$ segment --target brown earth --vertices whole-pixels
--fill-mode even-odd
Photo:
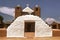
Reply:
[[[60,40],[60,37],[41,37],[37,38],[39,37],[34,37],[34,33],[25,33],[25,37],[23,38],[10,38],[4,37],[0,37],[0,40]]]
[[[4,28],[5,29],[0,29],[0,40],[60,40],[60,30],[56,29],[58,30],[54,29],[56,30],[53,30],[53,37],[39,37],[39,38],[34,36],[34,32],[25,32],[25,37],[23,38],[7,38],[6,35],[6,29]]]

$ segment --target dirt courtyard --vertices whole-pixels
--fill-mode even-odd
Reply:
[[[32,39],[32,37],[20,38],[12,38],[0,37],[0,40],[60,40],[60,37],[47,37],[43,38],[45,37],[41,38],[37,38],[33,37]]]
[[[31,33],[27,32],[26,34],[25,32],[25,37],[23,38],[10,38],[4,37],[0,37],[0,40],[60,40],[60,37],[41,37],[37,38],[39,37],[34,37],[34,33],[33,32]]]

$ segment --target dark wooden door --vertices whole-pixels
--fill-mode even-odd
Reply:
[[[35,22],[25,22],[25,32],[35,32]]]

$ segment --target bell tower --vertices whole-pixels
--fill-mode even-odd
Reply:
[[[34,8],[34,11],[35,15],[41,17],[41,9],[37,4]]]
[[[17,5],[15,8],[15,19],[19,16],[21,16],[22,11],[22,7],[21,9],[20,5]]]

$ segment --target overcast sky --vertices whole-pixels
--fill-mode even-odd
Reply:
[[[26,7],[26,4],[29,4],[32,9],[37,4],[37,5],[40,5],[41,8],[41,16],[44,20],[45,18],[51,17],[51,18],[55,18],[56,20],[60,20],[60,0],[0,0],[0,10],[2,12],[2,10],[5,10],[5,11],[3,11],[3,13],[5,13],[8,12],[6,11],[8,9],[10,10],[11,9],[12,11],[14,11],[14,7],[19,4],[21,6],[24,8]],[[9,13],[9,12],[7,14],[9,14],[12,15],[13,14],[13,12],[12,13]],[[5,9],[4,8],[5,8]],[[6,9],[6,10],[5,9]]]

